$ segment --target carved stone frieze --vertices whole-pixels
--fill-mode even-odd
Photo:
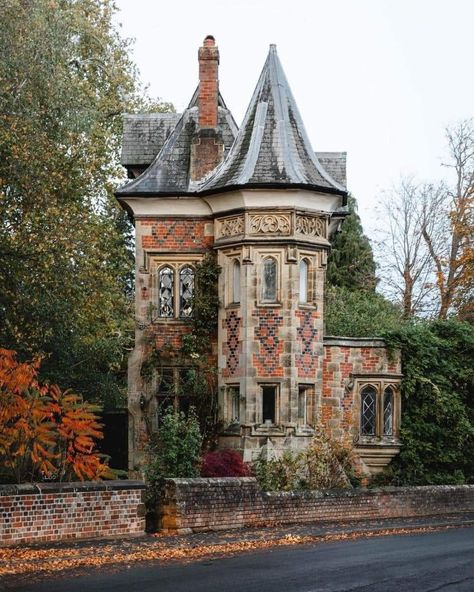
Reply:
[[[219,222],[219,238],[225,238],[234,236],[239,235],[244,233],[244,216],[239,216],[237,217],[225,218]]]
[[[322,218],[312,216],[296,215],[296,232],[303,235],[308,236],[312,236],[325,237],[326,231],[326,227],[325,220]]]
[[[251,234],[290,234],[291,227],[290,216],[288,215],[274,214],[260,214],[256,215],[251,215],[249,219],[249,230]]]

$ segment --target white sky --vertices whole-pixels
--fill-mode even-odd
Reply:
[[[207,33],[214,35],[220,51],[220,91],[239,125],[267,55],[269,43],[275,44],[315,151],[348,151],[348,188],[357,198],[366,232],[378,226],[373,210],[382,189],[389,189],[403,174],[415,174],[423,180],[437,179],[445,173],[440,166],[444,152],[444,128],[448,124],[474,115],[474,0],[166,0],[116,0],[124,36],[135,38],[133,56],[151,96],[173,102],[179,112],[186,106],[198,82],[197,51]]]

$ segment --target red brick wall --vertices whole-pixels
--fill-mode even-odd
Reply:
[[[211,219],[171,218],[159,218],[141,219],[137,222],[144,228],[151,227],[151,234],[144,233],[142,237],[142,247],[148,250],[160,252],[199,252],[213,247],[214,238],[212,234],[206,233],[206,224],[214,224]]]
[[[374,346],[358,345],[356,339],[353,339],[354,345],[347,345],[324,343],[323,376],[323,385],[321,403],[321,415],[323,423],[332,428],[349,429],[354,423],[353,413],[354,395],[354,388],[348,388],[354,375],[376,376],[382,374],[387,376],[391,374],[400,375],[401,369],[400,352],[393,352],[391,356],[381,340],[373,340]],[[341,338],[341,343],[351,340]]]
[[[296,310],[295,314],[299,321],[299,325],[297,328],[297,340],[300,346],[300,352],[295,355],[295,363],[298,370],[298,377],[313,379],[316,374],[320,360],[315,347],[320,342],[320,337],[318,334],[317,321],[320,317],[320,313],[311,311]]]
[[[242,325],[242,319],[238,314],[238,310],[227,310],[225,319],[222,322],[222,326],[226,333],[226,337],[222,344],[222,353],[225,357],[226,361],[226,365],[223,371],[223,376],[226,378],[241,376],[240,357],[242,350],[242,342],[240,338],[240,329]]]
[[[0,487],[0,546],[99,537],[103,538],[143,533],[145,526],[143,497],[145,489],[144,483],[131,481],[112,481],[82,483],[6,485]]]
[[[283,353],[284,349],[284,342],[280,334],[280,328],[285,323],[280,309],[266,308],[258,308],[251,315],[258,320],[258,325],[255,327],[254,334],[258,349],[258,353],[253,355],[253,364],[259,377],[265,377],[272,378],[284,376],[284,369],[281,363],[280,357]]]
[[[232,529],[250,526],[326,521],[348,521],[368,519],[427,516],[470,512],[474,512],[474,485],[391,488],[370,490],[261,492],[254,478],[222,478],[218,479],[170,479],[166,481],[162,510],[162,529],[169,532],[203,531],[217,529]]]

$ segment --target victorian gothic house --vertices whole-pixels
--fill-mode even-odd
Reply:
[[[140,369],[147,344],[144,329],[152,327],[156,347],[180,348],[182,336],[188,332],[192,307],[195,266],[211,248],[216,252],[221,271],[218,282],[220,305],[216,351],[220,417],[223,427],[218,445],[237,449],[247,461],[256,457],[264,446],[278,454],[285,448],[300,449],[308,444],[318,423],[325,425],[335,438],[348,431],[353,435],[357,452],[369,472],[378,472],[399,450],[400,401],[399,397],[400,363],[396,355],[390,357],[382,340],[324,336],[324,302],[325,272],[331,236],[343,222],[347,197],[344,153],[314,152],[275,49],[272,44],[242,124],[238,128],[220,93],[218,79],[219,53],[213,37],[208,36],[199,50],[199,84],[183,114],[168,113],[125,115],[122,160],[131,180],[116,192],[117,199],[133,218],[136,230],[136,342],[129,363],[130,470],[139,469],[147,441],[143,408],[144,387]],[[172,392],[184,368],[171,364],[160,369],[161,377],[150,397],[157,399]],[[186,404],[186,394],[180,393],[175,404]]]

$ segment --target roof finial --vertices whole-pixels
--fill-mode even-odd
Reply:
[[[270,44],[270,52],[272,53],[276,53],[277,49],[277,48],[276,44]]]

